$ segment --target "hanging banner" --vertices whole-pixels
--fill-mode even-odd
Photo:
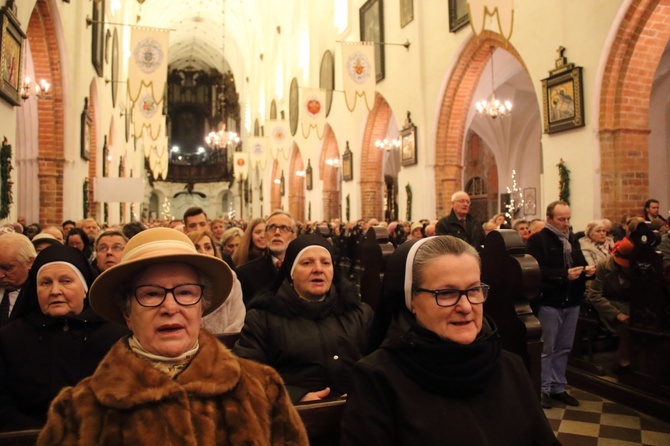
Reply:
[[[290,147],[291,147],[292,140],[289,128],[289,123],[285,120],[265,120],[265,131],[268,136],[269,146],[270,152],[273,159],[277,159],[279,155],[279,151],[283,153],[283,157],[288,161]]]
[[[324,134],[324,129],[326,122],[326,89],[321,89],[303,88],[301,92],[300,104],[302,108],[300,115],[302,118],[301,125],[303,138],[307,140],[313,127],[316,130],[317,138],[322,141]]]
[[[247,179],[248,175],[249,158],[247,153],[241,152],[235,152],[233,160],[234,162],[234,175],[236,179]]]
[[[511,37],[513,31],[514,11],[514,0],[468,0],[468,8],[471,27],[476,37],[486,29],[499,33],[508,41]]]
[[[167,57],[169,34],[167,30],[147,29],[133,26],[131,33],[131,56],[129,60],[128,77],[128,95],[132,104],[133,134],[135,138],[145,138],[155,143],[159,140],[164,132],[165,118],[163,111],[167,73]],[[145,141],[144,151],[146,157],[148,150]]]
[[[367,109],[371,111],[374,105],[374,99],[376,84],[374,46],[373,42],[342,42],[342,49],[343,73],[343,82],[346,105],[350,112],[354,111],[359,96],[364,97]]]
[[[267,138],[263,137],[249,137],[250,157],[250,161],[252,169],[253,168],[259,165],[261,169],[265,169],[267,162]]]
[[[167,179],[169,159],[169,154],[167,150],[167,143],[163,137],[158,145],[152,145],[148,157],[149,165],[152,175],[155,180],[159,179],[159,177],[165,180]]]

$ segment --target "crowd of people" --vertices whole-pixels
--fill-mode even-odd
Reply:
[[[188,209],[181,220],[129,224],[103,229],[93,218],[45,228],[19,220],[0,229],[0,431],[42,428],[38,444],[145,442],[156,444],[175,442],[206,444],[231,443],[307,444],[307,436],[294,404],[347,399],[342,430],[342,444],[439,444],[450,433],[456,444],[558,444],[541,410],[555,404],[580,405],[567,391],[565,372],[581,304],[586,301],[597,311],[606,327],[620,337],[616,372],[625,373],[630,367],[631,338],[626,329],[630,313],[629,258],[634,248],[629,235],[645,222],[663,235],[659,246],[666,264],[670,263],[670,234],[655,199],[646,203],[643,216],[626,215],[619,228],[606,219],[590,221],[581,235],[572,233],[570,205],[559,200],[548,205],[545,220],[511,220],[502,213],[481,224],[472,214],[470,196],[461,190],[453,195],[451,213],[438,220],[380,222],[371,220],[298,223],[283,209],[249,222],[210,218],[199,206]],[[541,392],[539,400],[520,359],[501,350],[495,322],[482,314],[489,287],[480,281],[480,253],[490,230],[514,229],[542,270],[542,293],[532,303],[542,327]],[[385,226],[396,249],[390,258],[377,309],[364,304],[341,261],[354,259],[367,230],[374,226]],[[210,334],[240,333],[231,351]]]

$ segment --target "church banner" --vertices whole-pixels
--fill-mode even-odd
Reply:
[[[321,89],[305,88],[301,90],[301,98],[300,102],[302,109],[300,115],[302,118],[301,125],[303,138],[306,139],[310,136],[312,127],[316,130],[317,139],[322,140],[324,136],[324,129],[326,122],[326,89]]]
[[[129,98],[132,103],[133,135],[137,139],[142,137],[145,157],[149,157],[152,146],[164,144],[165,120],[162,110],[164,105],[165,89],[167,77],[167,57],[169,34],[167,30],[162,30],[133,27],[131,33],[131,56],[129,61],[128,84],[128,90]]]
[[[292,139],[289,128],[289,123],[285,120],[265,120],[265,132],[268,136],[269,148],[273,159],[277,159],[279,155],[282,151],[284,159],[288,160],[290,147],[291,147]]]
[[[248,171],[249,161],[248,153],[240,152],[234,152],[234,175],[236,179],[247,179],[248,175]]]
[[[514,0],[468,0],[468,8],[471,27],[476,37],[486,29],[499,33],[508,41],[511,37],[513,31],[514,7]]]
[[[374,49],[374,44],[371,42],[342,42],[342,49],[343,73],[343,82],[346,105],[350,112],[356,108],[358,97],[364,97],[368,111],[372,110],[374,103],[374,99],[376,84]]]
[[[262,169],[265,169],[267,162],[267,138],[263,137],[249,137],[250,157],[251,168],[258,166]]]

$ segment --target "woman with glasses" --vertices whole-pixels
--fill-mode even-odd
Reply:
[[[260,294],[251,301],[240,337],[233,350],[239,356],[270,365],[280,373],[294,403],[329,399],[338,399],[348,392],[350,371],[356,361],[362,358],[372,320],[372,310],[368,305],[361,302],[352,283],[338,278],[333,265],[332,244],[322,236],[312,235],[300,235],[289,244],[275,284],[270,291]]]
[[[278,374],[271,368],[236,357],[201,326],[203,316],[211,313],[223,303],[231,290],[233,276],[228,266],[216,257],[199,254],[187,235],[167,228],[152,228],[135,235],[127,244],[120,263],[101,274],[91,286],[91,305],[103,318],[129,327],[133,334],[117,342],[92,376],[69,388],[65,388],[52,403],[47,424],[38,438],[38,445],[87,444],[201,445],[240,444],[307,445],[307,438],[300,418],[290,401]]]
[[[475,249],[463,241],[449,235],[405,242],[389,258],[382,286],[382,296],[375,316],[370,348],[377,349],[354,367],[342,425],[342,445],[349,445],[493,445],[558,445],[520,358],[501,349],[500,341],[494,323],[483,316],[483,306],[490,288],[480,281],[480,259]]]

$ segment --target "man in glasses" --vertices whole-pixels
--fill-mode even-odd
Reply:
[[[452,207],[450,214],[439,220],[436,225],[435,230],[435,235],[450,235],[465,241],[479,251],[481,251],[483,246],[485,234],[481,223],[470,214],[471,199],[465,191],[458,191],[453,194],[451,199]]]
[[[586,278],[594,276],[596,265],[588,266],[578,242],[570,230],[571,209],[566,202],[556,201],[548,205],[546,213],[546,225],[543,229],[529,238],[527,244],[527,252],[536,259],[540,267],[542,279],[541,289],[543,294],[534,302],[538,305],[536,313],[542,327],[543,350],[541,356],[541,406],[548,409],[553,406],[552,399],[571,406],[578,406],[579,402],[566,391],[567,381],[565,375],[569,354],[572,348],[581,302],[584,294]]]
[[[268,250],[264,255],[238,268],[236,272],[241,283],[245,305],[259,292],[270,288],[274,282],[277,272],[283,261],[288,244],[296,237],[295,231],[296,225],[291,213],[281,210],[276,210],[266,219],[265,234]]]
[[[95,259],[93,263],[93,270],[96,276],[104,271],[120,262],[124,248],[127,242],[127,239],[122,232],[115,230],[106,230],[97,237],[95,244]]]

